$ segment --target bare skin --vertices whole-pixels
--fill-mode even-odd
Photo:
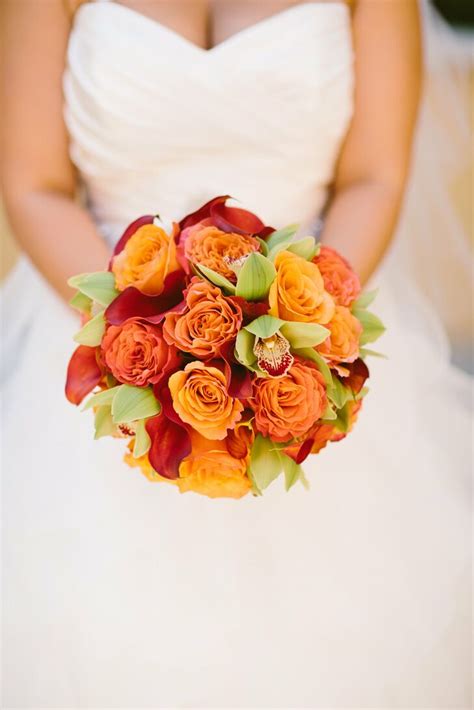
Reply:
[[[62,115],[62,76],[72,17],[82,0],[0,0],[3,54],[2,90],[1,175],[6,208],[18,241],[50,283],[66,299],[71,295],[65,280],[74,273],[103,269],[108,259],[108,248],[98,233],[90,215],[76,200],[77,176],[68,155],[68,138]],[[365,282],[376,268],[393,235],[406,181],[420,89],[421,63],[417,0],[356,0],[351,4],[356,62],[355,113],[338,161],[331,201],[327,213],[322,240],[344,253]],[[203,48],[217,44],[245,28],[298,3],[285,0],[221,0],[212,4],[202,0],[119,0],[125,5],[160,22]]]

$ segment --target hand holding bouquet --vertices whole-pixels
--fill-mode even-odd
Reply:
[[[128,439],[126,463],[139,467],[149,480],[173,483],[181,492],[192,491],[212,497],[241,497],[248,493],[259,494],[283,472],[287,489],[306,480],[301,464],[310,453],[317,454],[327,443],[342,440],[353,426],[367,391],[366,345],[381,335],[384,329],[378,318],[366,310],[374,294],[362,294],[358,278],[344,259],[332,249],[317,244],[311,236],[295,242],[296,224],[279,230],[266,226],[251,212],[227,205],[226,196],[215,198],[168,229],[153,215],[140,217],[128,227],[116,246],[108,271],[78,275],[68,282],[78,290],[71,304],[83,314],[84,325],[74,338],[79,344],[70,360],[65,395],[76,405],[94,391],[84,407],[94,409],[96,438],[108,435]]]

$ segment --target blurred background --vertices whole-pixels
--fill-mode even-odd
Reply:
[[[474,0],[433,0],[433,5],[452,29],[451,39],[427,48],[426,102],[432,115],[437,116],[436,124],[421,115],[419,135],[415,149],[415,170],[417,152],[438,153],[437,168],[443,171],[443,191],[449,194],[450,215],[432,215],[447,245],[452,238],[457,261],[453,260],[450,270],[439,253],[437,266],[429,226],[420,218],[420,229],[428,232],[423,239],[418,240],[414,250],[411,234],[400,240],[407,253],[405,259],[412,261],[415,278],[429,300],[434,300],[450,339],[453,362],[474,375],[473,332],[473,318],[474,302],[472,278],[472,261],[474,253],[474,58]],[[14,265],[19,253],[5,215],[0,198],[0,281],[4,280]],[[420,195],[407,192],[406,211],[420,211]],[[449,93],[455,84],[456,110],[450,101]],[[421,198],[428,199],[435,205],[438,201],[436,195],[425,193]],[[416,181],[417,186],[424,180],[421,174]],[[372,0],[379,3],[386,0]]]

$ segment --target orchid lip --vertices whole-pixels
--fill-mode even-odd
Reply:
[[[136,433],[136,427],[131,423],[126,424],[122,423],[121,423],[116,426],[123,437],[130,437],[135,435]]]
[[[234,259],[228,256],[224,256],[223,259],[224,263],[228,266],[228,268],[234,272],[237,277],[238,277],[241,269],[248,258],[249,258],[250,254],[245,254],[240,257]]]
[[[257,358],[257,362],[260,369],[265,372],[271,377],[277,378],[286,375],[294,362],[294,358],[290,351],[290,342],[279,331],[267,338],[263,338],[257,337],[254,344],[253,351]]]

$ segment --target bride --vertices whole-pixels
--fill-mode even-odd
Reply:
[[[4,707],[163,707],[466,708],[470,705],[469,482],[469,422],[461,401],[463,386],[450,367],[435,313],[392,259],[379,266],[393,234],[407,176],[420,87],[420,33],[416,0],[332,2],[162,0],[4,1],[5,44],[2,172],[6,207],[16,236],[31,261],[23,259],[4,287],[3,488],[4,555],[3,700]],[[275,227],[300,220],[303,234],[323,215],[322,240],[343,252],[364,279],[381,286],[377,309],[389,328],[380,345],[389,358],[372,364],[371,390],[354,433],[345,441],[324,451],[306,466],[312,490],[296,487],[287,496],[276,483],[262,499],[212,500],[153,484],[121,463],[123,443],[105,439],[92,441],[92,421],[66,402],[62,387],[77,321],[65,302],[71,295],[65,281],[71,274],[102,269],[122,229],[137,215],[152,212],[179,218],[222,192],[230,194]]]

